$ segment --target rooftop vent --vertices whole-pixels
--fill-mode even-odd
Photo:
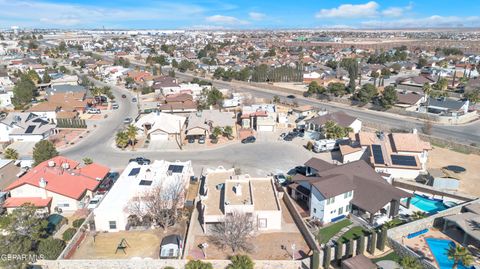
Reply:
[[[242,194],[242,188],[240,184],[238,182],[235,186],[234,184],[233,190],[237,196],[241,196]]]
[[[48,161],[48,166],[50,167],[54,167],[55,166],[55,162],[53,161]]]
[[[68,162],[63,162],[65,163],[61,163],[63,164],[61,165],[63,169],[69,169],[69,167],[70,167]]]
[[[41,177],[39,181],[39,185],[41,188],[45,188],[47,184],[47,182],[42,176],[42,179]]]

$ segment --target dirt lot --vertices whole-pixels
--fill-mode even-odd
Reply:
[[[465,193],[476,196],[480,196],[480,188],[477,187],[480,182],[480,156],[473,154],[465,154],[457,152],[443,148],[435,147],[429,154],[428,167],[430,169],[438,168],[437,169],[450,165],[457,165],[465,168],[467,172],[456,174],[451,172],[452,177],[460,178],[460,187],[459,192]]]
[[[98,233],[95,238],[91,235],[88,235],[80,245],[72,257],[72,259],[126,259],[134,257],[149,257],[155,259],[159,257],[160,244],[163,237],[175,233],[181,234],[183,237],[183,232],[178,231],[178,229],[170,229],[168,233],[164,233],[160,228],[155,230],[139,231],[126,231],[107,233]],[[115,254],[118,245],[122,239],[126,240],[129,246],[125,250],[125,254],[121,249]]]
[[[309,249],[300,233],[291,233],[280,232],[276,233],[262,233],[255,237],[253,244],[254,244],[255,248],[252,253],[248,253],[253,259],[264,260],[286,260],[291,259],[292,255],[291,245],[295,243],[295,258],[298,259],[305,257],[309,250]],[[227,259],[234,254],[230,249],[224,249],[224,250],[217,248],[214,244],[209,241],[207,236],[196,236],[194,245],[196,246],[205,242],[208,242],[209,246],[207,250],[207,259]],[[196,258],[203,258],[203,255],[201,251],[190,251],[190,256],[194,256]],[[286,249],[282,249],[282,245],[286,247]]]

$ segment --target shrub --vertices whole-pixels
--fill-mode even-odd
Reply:
[[[53,260],[57,259],[65,247],[65,243],[63,240],[59,239],[55,239],[51,237],[45,239],[42,239],[40,242],[38,246],[38,254],[43,256],[43,258],[49,260]]]
[[[81,219],[77,219],[73,221],[72,225],[74,228],[78,228],[84,223],[85,219],[86,218],[79,218]]]
[[[313,143],[310,141],[309,140],[306,146],[307,150],[312,151],[313,147]]]
[[[213,268],[212,264],[207,262],[203,262],[200,260],[191,260],[185,265],[185,269],[213,269]]]
[[[227,266],[227,269],[254,269],[254,263],[249,256],[245,255],[235,255],[230,258],[231,262],[232,263]]]
[[[68,241],[72,239],[75,234],[77,230],[76,228],[69,228],[63,233],[62,237],[64,241]]]
[[[323,264],[323,268],[330,268],[331,256],[331,248],[330,246],[326,246],[325,248],[325,252]]]
[[[313,269],[319,269],[320,264],[319,263],[320,259],[319,256],[319,252],[315,250],[313,252],[311,267]]]
[[[377,239],[377,235],[376,231],[373,231],[370,239],[370,243],[368,248],[368,252],[373,255],[375,251]]]

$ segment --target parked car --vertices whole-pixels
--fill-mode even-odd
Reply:
[[[201,144],[205,144],[205,136],[200,136],[198,140],[198,143]]]
[[[293,139],[294,137],[295,139],[295,135],[291,133],[289,133],[283,138],[285,142],[286,141],[292,141]]]
[[[130,158],[129,163],[132,162],[136,162],[140,165],[147,165],[151,163],[150,159],[147,159],[143,157],[139,157],[135,158],[131,159]]]
[[[256,139],[254,136],[250,136],[248,137],[247,137],[240,142],[244,143],[242,144],[253,143],[257,140]]]
[[[286,133],[282,133],[281,135],[280,133],[280,138],[282,138],[282,139],[288,134]]]
[[[296,166],[295,169],[295,173],[299,174],[306,175],[306,170],[307,170],[305,166]]]
[[[293,95],[287,95],[286,97],[289,99],[294,99],[297,98]]]
[[[124,119],[123,123],[125,124],[129,124],[134,120],[132,118],[128,117]]]
[[[95,195],[89,202],[87,206],[88,209],[95,209],[100,203],[104,196],[105,195],[97,194],[99,195]]]
[[[108,178],[108,177],[102,181],[97,190],[97,194],[104,194],[108,192],[113,185],[114,184],[114,180],[112,178]]]
[[[125,98],[128,97],[124,94],[121,95],[122,98]]]
[[[295,120],[295,123],[299,123],[300,122],[306,118],[306,116],[301,116]]]
[[[283,174],[278,174],[274,176],[275,181],[277,181],[280,185],[284,186],[287,185],[288,181],[287,177]]]
[[[188,136],[188,143],[190,143],[190,144],[195,142],[195,138],[190,136],[189,138]]]
[[[137,102],[137,98],[133,97],[135,98],[132,98],[132,102]]]
[[[87,109],[86,113],[89,114],[101,114],[101,110],[97,108],[90,108],[88,109]]]
[[[112,105],[112,109],[118,109],[119,107],[120,106],[116,103],[115,103],[113,104]]]

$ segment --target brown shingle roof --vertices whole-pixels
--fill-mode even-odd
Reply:
[[[322,126],[328,121],[332,121],[343,127],[348,127],[358,118],[349,115],[342,111],[338,111],[338,112],[331,113],[324,115],[315,117],[306,121],[308,123],[313,123]]]

